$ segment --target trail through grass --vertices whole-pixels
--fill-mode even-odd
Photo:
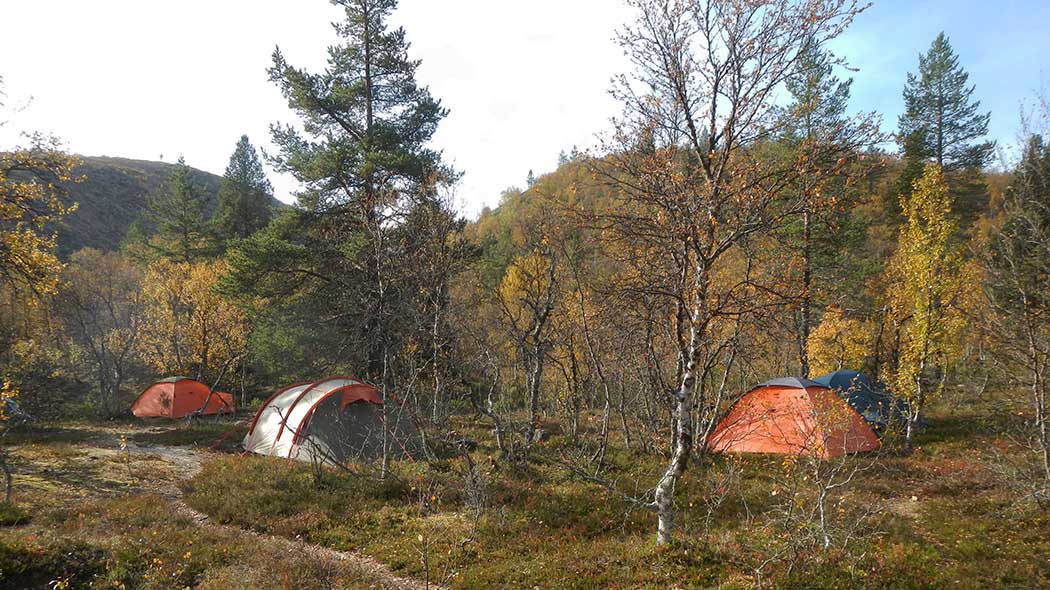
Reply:
[[[62,588],[79,589],[258,589],[288,587],[311,589],[352,589],[373,588],[413,590],[420,584],[393,576],[379,562],[311,545],[299,540],[257,534],[241,528],[219,525],[183,504],[178,482],[193,476],[215,452],[207,450],[216,434],[229,434],[230,424],[221,429],[208,425],[185,428],[67,425],[21,436],[14,449],[17,478],[17,505],[0,505],[0,587],[14,589]],[[173,446],[159,443],[179,442],[190,446]]]

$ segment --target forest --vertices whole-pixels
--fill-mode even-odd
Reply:
[[[610,83],[621,113],[596,135],[600,147],[562,152],[556,170],[534,176],[471,219],[455,207],[460,172],[431,143],[450,107],[418,81],[410,31],[390,25],[397,0],[332,0],[343,13],[323,69],[300,68],[276,48],[267,73],[297,118],[271,124],[272,154],[241,136],[216,189],[181,158],[158,185],[109,182],[120,199],[119,218],[92,210],[90,233],[105,238],[95,248],[73,240],[80,188],[101,170],[42,133],[0,148],[0,444],[4,502],[0,503],[0,586],[7,588],[814,588],[1044,588],[1050,586],[1050,152],[1050,98],[1021,95],[1017,147],[991,140],[989,120],[947,31],[930,40],[899,91],[904,113],[894,122],[850,104],[854,69],[830,48],[868,7],[852,0],[625,0],[635,15],[615,37],[631,66]],[[810,405],[775,428],[798,433],[791,450],[748,452],[743,413],[795,409],[765,403]],[[885,402],[873,417],[819,378],[855,370]],[[277,203],[266,165],[297,182],[294,205]],[[176,414],[182,384],[192,381],[203,397]],[[167,418],[139,412],[155,387]],[[849,447],[862,428],[867,447]]]

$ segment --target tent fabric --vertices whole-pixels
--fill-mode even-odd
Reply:
[[[872,381],[866,374],[852,370],[842,369],[817,378],[814,381],[837,392],[843,398],[869,423],[879,429],[883,429],[901,420],[906,415],[907,407],[904,401],[896,398],[881,385]]]
[[[782,378],[776,378],[757,385],[755,388],[771,386],[780,387],[799,388],[803,389],[811,387],[827,387],[827,386],[804,378],[788,377],[784,377]]]
[[[399,458],[416,456],[419,449],[419,437],[413,423],[396,408],[391,408],[384,418],[382,393],[376,388],[353,377],[333,376],[315,382],[294,384],[276,392],[260,407],[244,441],[245,450],[255,453],[307,461],[338,463],[356,460],[367,461],[381,456],[385,423],[392,457]]]
[[[183,377],[170,377],[158,381],[149,387],[136,399],[131,408],[133,415],[140,418],[151,417],[182,418],[199,411],[206,415],[235,412],[235,400],[231,394],[212,390],[208,385],[195,380]]]
[[[171,376],[173,377],[168,377],[158,380],[157,383],[173,383],[184,380],[191,380],[191,378],[184,376]]]
[[[788,378],[773,380],[756,386],[741,398],[718,424],[706,442],[707,448],[715,452],[762,453],[809,455],[827,458],[877,449],[881,445],[880,440],[859,414],[829,388],[807,380]]]
[[[31,421],[32,417],[26,412],[25,412],[14,398],[9,398],[4,401],[2,412],[2,416],[4,420],[8,421],[8,424],[27,422]]]

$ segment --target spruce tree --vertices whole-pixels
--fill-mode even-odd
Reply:
[[[271,218],[270,202],[272,194],[272,188],[257,152],[246,135],[241,137],[231,157],[219,189],[217,209],[212,224],[216,234],[223,240],[245,238],[268,224]]]
[[[119,251],[127,256],[140,262],[148,261],[150,257],[149,237],[141,217],[133,220],[119,245]]]
[[[211,252],[211,238],[205,214],[206,204],[202,189],[192,180],[192,170],[181,156],[169,175],[164,191],[150,198],[146,215],[147,219],[155,226],[156,234],[150,242],[150,249],[160,256],[178,262],[190,262]]]

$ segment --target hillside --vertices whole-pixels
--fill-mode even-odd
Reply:
[[[76,211],[67,217],[59,228],[59,250],[63,257],[81,248],[92,247],[107,250],[116,248],[124,237],[130,224],[140,216],[147,205],[149,197],[162,189],[174,165],[170,163],[109,157],[80,157],[83,163],[76,171],[84,180],[68,187],[69,194],[79,205]],[[214,209],[221,176],[194,169],[193,178],[207,196],[209,214]],[[273,200],[274,206],[280,206],[279,201]]]

